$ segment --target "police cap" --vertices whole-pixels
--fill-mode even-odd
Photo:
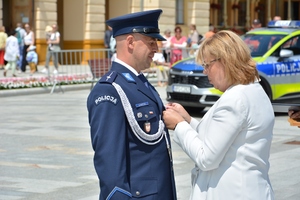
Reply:
[[[158,21],[162,11],[161,9],[157,9],[155,10],[151,10],[133,13],[121,16],[107,20],[106,23],[107,25],[112,27],[113,34],[113,38],[114,37],[121,35],[132,33],[139,33],[156,39],[161,41],[163,40],[167,40],[162,36],[160,35],[160,31],[158,27]]]

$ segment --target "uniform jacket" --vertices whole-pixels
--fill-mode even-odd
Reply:
[[[150,134],[156,133],[158,129],[158,122],[162,114],[163,104],[159,97],[157,92],[152,92],[145,85],[137,76],[125,67],[118,63],[113,62],[111,70],[105,75],[100,80],[95,86],[88,97],[87,104],[89,115],[89,120],[91,131],[91,136],[92,146],[95,152],[94,157],[94,164],[100,183],[100,199],[122,200],[139,198],[145,200],[169,200],[176,199],[176,195],[172,162],[170,160],[166,145],[166,141],[164,137],[157,145],[148,145],[141,142],[134,134],[128,123],[120,98],[116,90],[112,85],[113,81],[121,86],[129,100],[136,119],[140,127],[144,130],[145,123],[150,122],[151,126]],[[167,137],[169,141],[169,135],[167,131]],[[154,87],[150,87],[155,91]]]
[[[192,182],[193,186],[192,194],[190,199],[195,200],[220,200],[224,199],[253,200],[269,200],[274,199],[273,192],[268,176],[269,166],[269,157],[274,121],[274,112],[269,99],[258,82],[247,85],[237,85],[229,88],[211,108],[207,112],[199,123],[196,119],[192,119],[190,125],[186,122],[180,122],[176,127],[174,134],[174,139],[192,159],[197,166],[192,170]]]

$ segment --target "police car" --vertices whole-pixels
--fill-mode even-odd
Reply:
[[[261,79],[260,83],[269,97],[272,103],[300,103],[300,21],[288,21],[270,21],[267,27],[252,30],[241,36],[251,50],[251,55],[257,63],[257,67]],[[180,103],[186,107],[197,107],[201,109],[214,104],[222,94],[219,90],[215,89],[209,82],[207,76],[203,72],[203,67],[195,62],[195,58],[190,58],[174,63],[169,74],[169,83],[167,87],[167,100]]]

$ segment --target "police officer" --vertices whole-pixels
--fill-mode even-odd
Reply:
[[[162,120],[162,112],[165,108],[155,88],[146,80],[141,71],[150,67],[154,53],[158,51],[157,40],[166,40],[159,33],[158,24],[158,20],[163,10],[158,9],[129,14],[111,19],[106,22],[113,30],[113,36],[116,40],[117,58],[112,64],[111,70],[101,78],[92,90],[88,98],[87,103],[91,133],[92,146],[94,150],[94,164],[100,183],[100,194],[99,199],[123,200],[136,198],[146,200],[171,200],[176,199],[176,194],[172,159],[170,145],[170,139],[169,134]]]

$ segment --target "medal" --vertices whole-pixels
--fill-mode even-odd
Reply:
[[[137,115],[138,118],[142,118],[142,116],[143,116],[141,112],[138,112]]]
[[[144,130],[147,134],[148,133],[151,131],[151,126],[150,122],[145,122],[144,125]]]

